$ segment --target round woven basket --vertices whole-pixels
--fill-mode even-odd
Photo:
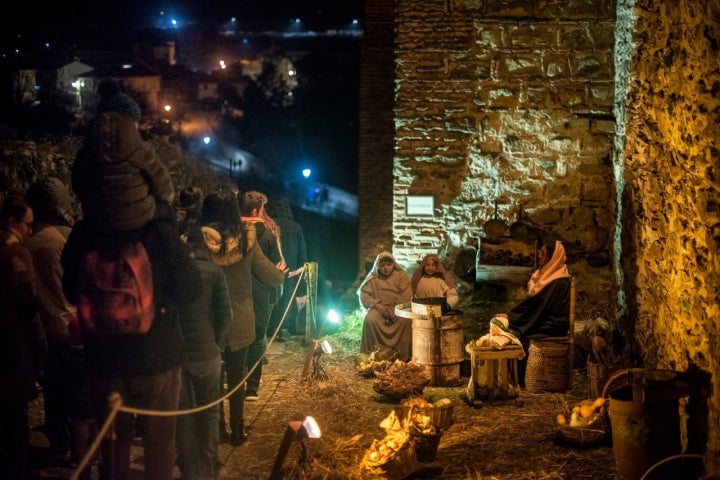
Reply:
[[[422,463],[433,462],[436,457],[442,433],[438,433],[433,435],[411,434],[410,438],[414,446],[417,461]]]
[[[448,405],[441,407],[426,407],[412,406],[410,407],[403,405],[396,407],[396,415],[403,420],[410,418],[414,415],[419,414],[430,418],[430,422],[437,430],[443,430],[451,426],[453,422],[453,405]]]
[[[400,449],[396,454],[383,464],[379,465],[380,470],[384,473],[384,477],[390,480],[401,480],[406,478],[412,474],[419,466],[414,447],[413,442],[408,442],[405,446]]]
[[[563,392],[567,390],[569,377],[568,348],[567,339],[563,340],[530,340],[529,350],[525,379],[526,391],[531,393],[544,392]]]
[[[592,423],[583,427],[557,426],[553,435],[553,439],[559,443],[578,448],[592,448],[606,443],[609,438],[609,434],[608,421],[606,417],[606,409],[602,406],[599,417]]]

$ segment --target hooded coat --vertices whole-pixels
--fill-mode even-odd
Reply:
[[[33,209],[34,215],[33,235],[26,240],[25,244],[32,255],[37,281],[37,296],[39,304],[39,313],[49,341],[67,341],[69,337],[68,326],[68,318],[76,314],[76,308],[66,300],[62,291],[62,279],[63,271],[60,261],[61,254],[71,230],[71,226],[74,220],[72,200],[66,187],[58,178],[50,177],[34,184],[29,188],[26,196]]]
[[[255,341],[255,318],[252,297],[252,286],[253,276],[265,284],[274,287],[279,287],[284,281],[285,273],[277,268],[265,255],[258,244],[254,225],[248,222],[242,222],[247,238],[247,247],[245,253],[241,249],[241,244],[238,238],[234,237],[223,238],[219,231],[212,224],[201,227],[205,243],[210,253],[210,258],[213,263],[222,267],[225,273],[232,303],[232,317],[226,333],[226,343],[232,351],[246,347]]]
[[[77,154],[72,171],[72,187],[82,204],[84,220],[98,229],[109,231],[129,231],[142,227],[155,217],[157,202],[171,204],[175,196],[174,186],[167,167],[160,161],[151,145],[143,141],[135,122],[127,116],[114,112],[104,112],[97,115],[91,123],[83,146]]]

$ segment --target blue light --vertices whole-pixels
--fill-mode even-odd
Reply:
[[[353,25],[356,25],[360,22],[356,19],[353,19],[352,22]]]
[[[312,172],[310,168],[306,168],[302,170],[302,174],[304,178],[309,178]]]
[[[205,145],[207,145],[211,142],[211,138],[208,136],[204,136],[202,140]]]
[[[330,309],[327,315],[327,319],[330,323],[335,324],[339,324],[341,319],[339,314],[338,313],[338,312],[333,309]]]

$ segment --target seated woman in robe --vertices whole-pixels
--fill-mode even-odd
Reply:
[[[441,309],[443,314],[457,307],[459,299],[454,280],[452,276],[444,267],[436,254],[428,254],[424,258],[412,276],[411,281],[413,293],[413,299],[441,298],[445,299]]]
[[[533,272],[527,285],[528,291],[528,297],[510,310],[507,314],[497,314],[496,317],[507,318],[509,325],[509,330],[519,338],[525,350],[528,348],[530,339],[564,336],[568,335],[569,323],[571,282],[571,277],[566,265],[566,256],[564,247],[560,241],[554,241],[543,245],[538,253],[539,268]],[[524,387],[524,372],[527,360],[527,356],[520,364],[520,382]]]
[[[361,353],[371,353],[380,346],[396,349],[398,353],[398,359],[402,361],[409,361],[412,356],[412,322],[411,318],[395,317],[395,305],[411,302],[412,290],[410,279],[406,272],[399,266],[390,252],[382,252],[377,257],[373,268],[366,277],[357,291],[360,304],[366,311],[361,336]]]

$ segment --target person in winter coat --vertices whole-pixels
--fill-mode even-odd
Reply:
[[[69,450],[71,462],[78,463],[85,455],[95,436],[96,429],[89,398],[89,381],[81,347],[71,340],[70,327],[76,320],[76,308],[67,301],[62,290],[62,279],[63,271],[60,258],[75,219],[75,209],[72,198],[66,186],[59,178],[50,176],[37,181],[26,191],[26,198],[32,207],[35,217],[32,236],[27,240],[26,244],[32,255],[37,277],[37,287],[40,317],[48,339],[48,354],[43,382],[43,397],[45,433],[49,441],[51,453],[58,458],[64,458]],[[89,479],[89,471],[85,476]]]
[[[206,196],[203,202],[201,225],[205,243],[210,253],[210,258],[213,263],[222,267],[225,273],[232,301],[233,316],[227,331],[224,355],[228,389],[237,389],[229,398],[231,445],[241,445],[247,438],[244,426],[244,408],[245,382],[247,374],[247,357],[249,346],[256,338],[254,313],[252,295],[252,276],[271,287],[279,287],[284,281],[287,268],[284,262],[274,264],[267,258],[258,244],[255,229],[251,223],[241,222],[237,201],[234,196],[215,193]]]
[[[287,198],[281,198],[271,203],[268,211],[279,228],[283,255],[289,269],[292,273],[304,266],[308,261],[307,244],[302,227],[293,217],[293,213]],[[300,325],[303,320],[299,318],[299,312],[306,301],[306,292],[305,283],[302,275],[295,278],[288,276],[283,285],[281,297],[278,302],[277,308],[273,309],[268,329],[268,335],[275,333],[287,309],[287,314],[283,324],[288,331],[295,334],[304,332],[304,323]],[[278,342],[284,340],[280,331],[277,338]]]
[[[141,334],[102,333],[85,328],[82,332],[82,340],[91,382],[93,407],[98,425],[103,425],[110,413],[109,397],[116,392],[125,406],[151,410],[174,411],[178,409],[181,380],[181,367],[183,359],[183,340],[178,311],[194,301],[203,291],[201,277],[184,244],[174,223],[156,219],[139,228],[124,232],[103,232],[82,220],[75,224],[62,253],[63,279],[63,290],[69,302],[78,305],[81,282],[81,263],[86,251],[114,252],[126,245],[140,242],[147,254],[151,269],[153,318],[149,330]],[[141,416],[143,423],[142,438],[145,466],[145,479],[172,480],[176,454],[176,416]],[[99,480],[127,480],[131,477],[130,452],[132,442],[136,435],[135,416],[121,411],[115,418],[115,435],[103,439],[100,450]]]
[[[444,313],[456,308],[459,301],[458,295],[453,277],[444,267],[436,254],[428,254],[423,259],[416,270],[411,277],[411,281],[413,292],[413,298],[417,299],[438,298],[445,298],[444,303],[442,306],[442,312]]]
[[[31,233],[34,218],[32,209],[25,201],[14,198],[7,198],[0,212],[0,321],[0,461],[4,478],[23,480],[29,478],[30,445],[29,438],[28,403],[40,394],[35,382],[41,377],[46,353],[46,343],[42,327],[37,317],[38,307],[36,292],[36,278],[31,255],[24,243]]]
[[[82,206],[84,221],[98,230],[113,231],[130,231],[141,227],[154,218],[167,215],[174,217],[171,206],[175,196],[174,186],[167,167],[160,161],[151,145],[142,140],[138,127],[141,116],[140,108],[132,98],[120,91],[118,86],[110,80],[103,80],[98,87],[100,98],[95,117],[91,120],[83,146],[78,152],[72,168],[72,188],[78,197]]]
[[[391,253],[386,251],[379,254],[376,258],[373,268],[362,283],[357,291],[361,307],[366,310],[361,337],[361,353],[370,353],[377,349],[378,345],[395,349],[398,354],[398,359],[402,361],[409,361],[412,356],[412,319],[395,316],[395,309],[397,305],[410,302],[412,295],[412,286],[409,277],[396,261]]]
[[[221,346],[224,345],[227,328],[232,317],[231,303],[226,278],[222,268],[212,263],[199,226],[195,223],[186,230],[187,244],[191,250],[204,287],[202,296],[179,312],[186,355],[183,364],[182,383],[180,399],[180,409],[184,410],[206,405],[215,402],[220,396],[221,360]],[[178,465],[183,479],[215,480],[218,475],[219,416],[219,406],[215,405],[190,415],[178,416]]]
[[[255,339],[249,348],[247,364],[250,371],[246,387],[246,401],[257,401],[262,371],[262,359],[266,349],[266,336],[271,315],[279,297],[278,288],[267,285],[253,275],[252,287],[253,305],[255,320]],[[258,242],[263,252],[272,263],[276,264],[283,260],[280,244],[280,239],[273,231],[280,233],[276,224],[265,212],[266,196],[259,191],[247,191],[240,196],[240,211],[243,221],[254,225]]]

